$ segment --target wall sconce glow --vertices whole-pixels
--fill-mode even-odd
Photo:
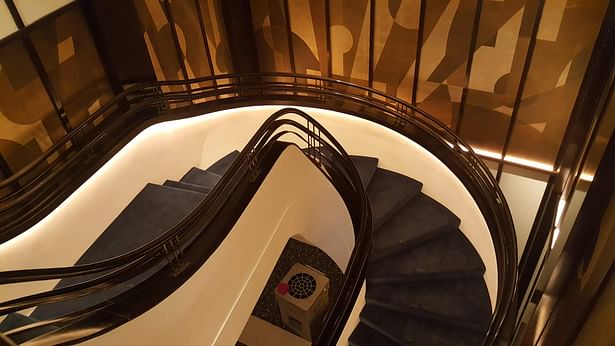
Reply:
[[[553,231],[553,235],[551,243],[551,247],[549,248],[553,249],[558,238],[560,232],[559,227],[555,227]]]

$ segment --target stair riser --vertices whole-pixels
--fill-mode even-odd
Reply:
[[[454,318],[450,316],[444,316],[427,311],[419,309],[409,308],[403,308],[398,306],[394,306],[383,302],[366,298],[366,302],[373,305],[390,310],[406,314],[420,318],[462,327],[478,332],[484,332],[484,328],[481,324],[468,323],[468,321]]]
[[[424,236],[418,237],[414,239],[407,241],[399,243],[395,246],[379,249],[371,254],[370,259],[370,263],[373,263],[392,255],[398,254],[402,252],[410,250],[415,247],[419,246],[429,241],[437,238],[441,236],[450,232],[456,231],[457,230],[448,226],[444,226],[433,230],[429,232]]]
[[[368,284],[378,284],[401,283],[412,283],[430,281],[434,281],[456,279],[479,278],[484,276],[483,271],[478,270],[476,271],[452,272],[424,273],[417,273],[412,275],[400,276],[396,276],[376,277],[370,276],[368,271],[366,280]]]

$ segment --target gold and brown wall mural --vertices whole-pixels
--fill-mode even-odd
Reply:
[[[373,88],[416,104],[456,131],[486,157],[527,159],[542,163],[546,171],[552,166],[558,151],[607,6],[608,0],[243,0],[239,6],[249,13],[251,34],[241,38],[255,47],[260,71],[292,72],[336,78]],[[15,18],[16,29],[3,29],[7,36],[0,40],[0,163],[14,172],[20,169],[127,85],[146,80],[171,80],[225,74],[235,70],[227,31],[233,28],[223,10],[222,0],[156,0],[60,2],[61,6],[49,15],[20,23],[19,0],[2,0],[0,18]],[[113,28],[112,14],[123,17],[122,28]],[[137,67],[145,66],[137,77],[130,73],[130,63]],[[134,40],[122,46],[122,29]]]
[[[261,68],[267,71],[291,71],[294,58],[294,72],[334,77],[374,88],[418,105],[455,130],[471,144],[495,157],[506,155],[537,161],[549,166],[553,164],[606,9],[607,0],[278,0],[250,0]]]

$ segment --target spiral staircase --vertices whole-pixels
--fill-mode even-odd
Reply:
[[[211,77],[234,81],[226,87],[193,89],[183,92],[161,92],[161,86],[193,83],[197,80],[138,85],[125,91],[42,156],[41,160],[1,185],[2,189],[19,179],[28,181],[2,199],[3,240],[9,245],[13,237],[25,234],[72,193],[143,129],[160,122],[187,118],[197,114],[255,104],[313,105],[347,112],[393,130],[432,151],[463,183],[480,209],[491,236],[497,264],[497,287],[489,288],[485,281],[486,264],[461,227],[464,221],[439,201],[422,192],[422,183],[409,176],[379,166],[379,157],[351,155],[319,121],[296,109],[284,109],[267,120],[241,151],[232,151],[208,167],[193,167],[180,179],[148,184],[80,256],[73,266],[57,268],[0,269],[0,284],[8,285],[59,279],[52,290],[10,299],[0,304],[2,340],[7,343],[43,344],[83,342],[111,332],[147,312],[180,287],[216,251],[284,149],[295,145],[281,139],[292,132],[301,139],[306,156],[332,184],[346,204],[353,225],[355,244],[345,273],[343,290],[327,314],[324,328],[314,344],[389,345],[474,345],[499,343],[514,295],[516,254],[514,231],[505,200],[483,163],[447,127],[410,105],[371,90],[318,77],[301,76],[307,83],[266,82],[285,74],[235,75]],[[106,123],[91,132],[86,124],[100,118]],[[65,151],[62,145],[79,137],[79,145]],[[362,283],[366,282],[364,305],[359,305]],[[152,283],[169,280],[163,289],[152,288]],[[284,118],[288,113],[302,116],[301,121]],[[60,152],[60,158],[48,164],[46,158]],[[210,98],[215,95],[215,100],[196,105],[196,100]],[[351,330],[348,340],[340,338],[344,330]],[[353,320],[353,310],[360,311],[358,320]],[[91,326],[98,328],[94,332],[82,333]]]

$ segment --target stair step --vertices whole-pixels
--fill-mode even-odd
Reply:
[[[367,188],[377,168],[379,162],[378,158],[372,157],[362,156],[358,156],[350,155],[351,159],[356,167],[364,187]]]
[[[7,332],[13,329],[39,322],[39,320],[19,313],[9,313],[4,320],[0,321],[0,332]],[[12,341],[19,344],[23,343],[28,340],[32,339],[36,337],[55,330],[58,328],[53,325],[46,325],[26,331],[14,334],[10,337]]]
[[[420,193],[422,187],[422,183],[400,174],[379,168],[375,172],[367,189],[372,211],[372,221],[373,229],[376,230],[388,219],[413,198]]]
[[[166,180],[163,184],[163,186],[167,186],[186,190],[208,194],[211,192],[212,188],[210,188],[198,185],[176,181],[170,180]]]
[[[206,188],[213,189],[218,182],[221,178],[221,175],[195,167],[192,167],[180,180],[180,182],[185,183],[201,186]]]
[[[187,215],[205,198],[205,194],[171,187],[152,184],[147,184],[143,189],[83,254],[76,264],[86,264],[111,258],[136,249],[166,232],[178,223]],[[127,290],[151,276],[161,267],[159,262],[155,268],[146,271],[108,290],[83,297],[75,300],[44,305],[35,309],[31,316],[41,320],[61,315],[94,305],[98,303],[109,299]],[[61,279],[56,288],[64,287],[91,279],[106,274],[104,273]]]
[[[460,223],[459,218],[439,203],[426,195],[421,193],[405,205],[387,221],[383,225],[374,235],[373,248],[371,260],[377,260],[385,256],[404,250],[421,243],[439,236],[447,232],[456,230]]]
[[[372,346],[376,345],[381,346],[396,346],[400,344],[390,339],[376,330],[370,327],[362,322],[360,322],[354,330],[349,339],[349,345],[354,346]]]
[[[394,340],[401,345],[431,345],[454,346],[478,345],[482,344],[482,335],[464,328],[425,320],[394,311],[382,308],[368,303],[363,309],[361,313],[361,321],[367,325]]]
[[[407,282],[453,278],[474,277],[482,277],[485,268],[481,258],[467,238],[460,231],[456,230],[424,243],[408,250],[382,258],[369,264],[367,272],[368,282],[379,283]]]
[[[236,150],[235,150],[225,156],[217,161],[208,168],[207,171],[214,173],[221,176],[226,172],[236,158],[239,156],[240,152]]]
[[[365,189],[368,186],[377,168],[378,162],[377,158],[361,156],[351,156],[350,157],[358,172],[363,186]],[[335,156],[333,162],[336,166],[339,159],[339,156]]]
[[[485,332],[491,320],[491,306],[487,288],[482,278],[469,278],[467,279],[399,284],[368,284],[366,299],[370,304],[405,313],[421,318],[430,319],[469,328],[478,332]]]

